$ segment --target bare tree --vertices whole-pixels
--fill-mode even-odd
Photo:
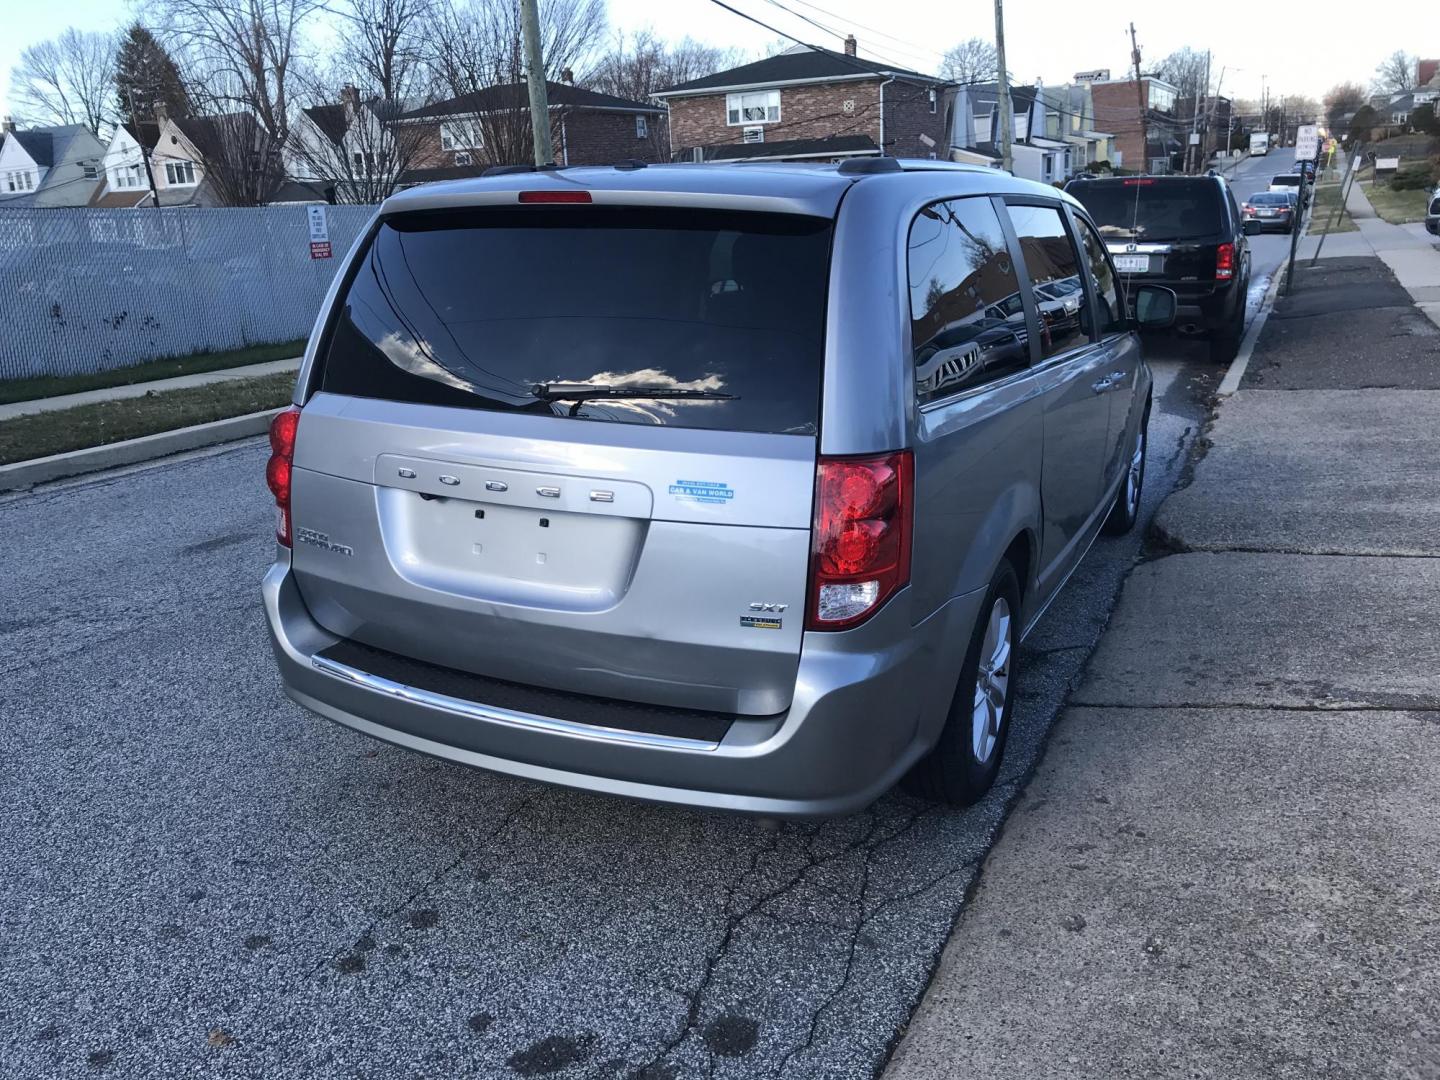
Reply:
[[[1206,83],[1208,60],[1205,52],[1185,47],[1171,53],[1161,60],[1154,71],[1158,76],[1176,87],[1180,97],[1186,99],[1194,107],[1201,97],[1209,93]]]
[[[116,41],[113,35],[77,30],[71,26],[57,37],[26,48],[11,75],[12,87],[18,109],[32,122],[61,125],[84,124],[95,135],[112,120],[111,101],[115,71]]]
[[[423,39],[423,31],[434,15],[437,0],[347,0],[335,11],[340,17],[340,39],[336,62],[346,77],[361,86],[371,88],[375,97],[384,102],[402,103],[411,99],[428,80],[427,47]]]
[[[292,78],[301,58],[302,32],[306,23],[325,0],[157,0],[161,32],[178,46],[192,71],[192,83],[204,82],[209,97],[222,99],[232,107],[251,112],[274,144],[283,143],[288,130]]]
[[[973,37],[954,46],[944,53],[939,72],[941,77],[963,84],[971,84],[995,81],[998,77],[998,56],[994,44],[985,38]]]
[[[1367,97],[1364,86],[1353,82],[1342,82],[1331,87],[1325,94],[1322,100],[1327,122],[1331,127],[1337,127],[1342,116],[1352,114],[1365,103]]]
[[[656,92],[744,63],[744,55],[741,50],[709,46],[688,37],[674,44],[668,44],[646,29],[627,38],[623,31],[615,34],[610,48],[595,64],[582,81],[584,85],[599,92],[634,101],[648,102]]]
[[[454,97],[474,93],[487,86],[521,82],[524,77],[518,5],[504,0],[436,0],[424,29],[429,45],[428,61],[438,85]],[[541,52],[547,77],[554,79],[564,70],[586,69],[603,45],[606,17],[605,0],[551,0],[540,3]]]
[[[1401,93],[1412,88],[1415,84],[1416,69],[1416,58],[1402,50],[1397,50],[1384,59],[1376,68],[1373,83],[1376,93]]]
[[[319,188],[336,203],[369,204],[381,202],[397,189],[408,171],[421,163],[426,131],[423,125],[394,122],[400,110],[399,104],[381,97],[376,86],[367,94],[349,83],[340,90],[339,100],[329,99],[325,86],[317,84],[304,88],[305,97],[316,103],[303,108],[292,123],[284,154],[288,175]]]

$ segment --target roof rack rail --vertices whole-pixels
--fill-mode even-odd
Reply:
[[[479,175],[483,178],[510,175],[529,172],[557,171],[565,167],[552,163],[544,165],[522,164],[500,165],[488,167]]]
[[[843,175],[862,175],[901,172],[903,168],[897,158],[885,156],[879,157],[849,158],[839,164],[837,172]]]
[[[612,167],[621,170],[633,170],[642,169],[648,167],[649,163],[640,159],[634,158],[629,158],[613,163]]]

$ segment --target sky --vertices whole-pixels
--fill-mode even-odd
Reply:
[[[1440,55],[1440,31],[1430,40],[1415,40],[1424,20],[1408,25],[1388,19],[1347,19],[1342,31],[1301,0],[1283,0],[1263,6],[1265,33],[1245,34],[1238,29],[1255,22],[1259,6],[1252,0],[1216,0],[1203,4],[1141,4],[1096,0],[1062,5],[1054,0],[1005,0],[1008,67],[1018,82],[1066,83],[1076,71],[1109,67],[1117,78],[1129,64],[1128,22],[1134,18],[1144,64],[1179,48],[1213,49],[1212,74],[1224,96],[1259,98],[1263,76],[1272,94],[1302,94],[1318,99],[1334,82],[1355,81],[1367,86],[1377,63],[1398,48],[1428,56]],[[861,55],[920,70],[934,70],[945,47],[973,36],[992,38],[994,29],[992,0],[726,0],[730,5],[808,43],[838,48],[846,32],[857,35]],[[708,43],[759,52],[774,43],[778,36],[707,0],[609,0],[612,27],[630,31],[647,28],[671,40],[688,35]],[[25,46],[56,35],[71,24],[83,29],[112,30],[133,19],[134,0],[75,0],[54,4],[9,1],[0,43],[0,113],[9,113],[9,73]],[[837,32],[832,34],[797,17],[798,12]],[[1294,37],[1281,42],[1280,27]]]

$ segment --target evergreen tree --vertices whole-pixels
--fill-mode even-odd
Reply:
[[[153,119],[157,107],[164,107],[172,118],[186,116],[190,110],[189,96],[177,65],[153,34],[137,21],[124,33],[118,53],[115,78],[119,115],[136,123]]]

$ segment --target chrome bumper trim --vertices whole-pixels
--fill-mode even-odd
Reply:
[[[311,664],[317,670],[336,679],[356,684],[368,690],[428,708],[440,710],[471,719],[597,741],[688,751],[714,751],[719,744],[701,740],[616,729],[488,707],[467,700],[439,694],[393,681],[317,655],[311,657]]]

